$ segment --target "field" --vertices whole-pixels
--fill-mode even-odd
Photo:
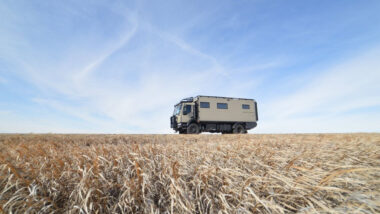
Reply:
[[[2,134],[0,138],[0,213],[142,213],[332,213],[380,213],[380,134],[338,134],[262,135],[52,135],[10,135]]]

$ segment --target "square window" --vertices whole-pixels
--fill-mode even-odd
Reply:
[[[246,104],[242,104],[242,109],[250,109],[250,105]]]
[[[200,108],[210,108],[210,103],[208,102],[200,102]]]
[[[217,108],[220,109],[228,109],[228,104],[226,103],[217,103]]]

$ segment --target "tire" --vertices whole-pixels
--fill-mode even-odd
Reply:
[[[236,134],[243,134],[247,133],[245,129],[242,125],[238,124],[240,125],[236,125],[234,129],[233,128],[233,133]]]
[[[199,126],[195,123],[191,123],[187,128],[187,134],[199,134]]]
[[[186,131],[184,130],[179,130],[179,134],[186,134]]]

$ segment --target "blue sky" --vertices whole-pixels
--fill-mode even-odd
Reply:
[[[262,0],[222,1],[17,1],[5,0],[0,2],[0,132],[120,133],[170,133],[169,120],[174,104],[184,97],[200,95],[213,95],[255,98],[258,102],[260,122],[251,133],[353,132],[380,132],[380,1],[348,1],[344,0],[328,1],[266,1]]]

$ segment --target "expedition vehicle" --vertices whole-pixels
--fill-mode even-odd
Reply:
[[[257,126],[258,117],[257,104],[254,99],[208,96],[199,96],[186,98],[181,100],[179,103],[174,106],[173,116],[170,117],[171,126],[175,131],[181,134],[197,134],[201,132],[224,133],[247,133],[247,130],[251,129]]]

